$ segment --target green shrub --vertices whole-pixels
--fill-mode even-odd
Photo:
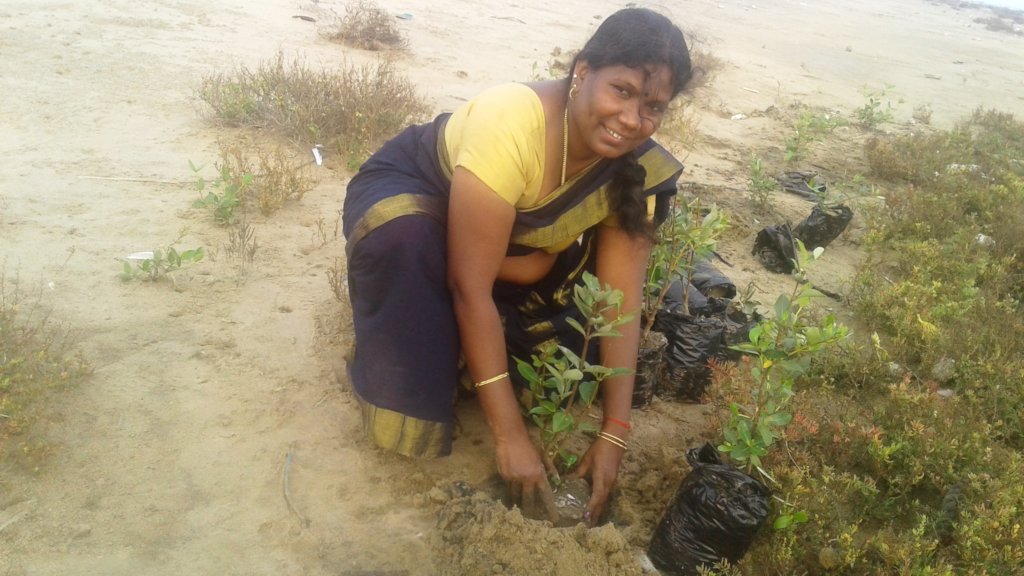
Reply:
[[[789,406],[793,416],[780,442],[783,446],[761,459],[777,482],[778,512],[802,510],[808,522],[763,534],[731,574],[1014,575],[1024,563],[1024,458],[1024,324],[1021,320],[1024,279],[1019,254],[1024,253],[1021,218],[1024,208],[1024,126],[1006,114],[980,111],[951,131],[874,141],[866,150],[875,175],[898,180],[887,195],[888,209],[865,236],[869,255],[856,280],[851,299],[859,332],[873,336],[843,343],[841,352],[817,357],[804,377],[795,382]]]

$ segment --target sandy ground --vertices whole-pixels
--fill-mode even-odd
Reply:
[[[0,574],[90,574],[431,574],[461,571],[443,547],[479,542],[439,538],[437,517],[453,480],[484,488],[493,484],[491,441],[473,403],[459,408],[464,430],[450,459],[418,463],[378,453],[363,443],[341,358],[351,333],[344,310],[328,289],[325,272],[343,252],[342,240],[317,241],[316,221],[336,221],[348,175],[320,168],[316,189],[271,217],[254,221],[260,247],[253,270],[243,278],[225,259],[204,261],[173,288],[168,284],[122,283],[117,277],[124,254],[170,243],[186,228],[180,247],[221,247],[226,233],[191,205],[189,160],[210,165],[216,158],[218,133],[197,114],[193,91],[202,76],[270,58],[279,50],[328,65],[370,57],[321,40],[314,24],[292,17],[344,10],[341,1],[199,0],[5,0],[0,6],[0,244],[5,270],[45,290],[59,316],[75,329],[96,373],[60,400],[35,435],[53,454],[34,473],[8,462],[0,468]],[[760,220],[745,209],[746,162],[753,152],[781,165],[781,146],[790,124],[785,113],[796,101],[845,114],[865,103],[861,90],[890,84],[897,121],[907,124],[914,106],[931,105],[934,125],[945,127],[982,104],[1011,112],[1024,110],[1024,38],[987,30],[973,20],[983,13],[923,1],[715,2],[681,0],[660,8],[702,38],[724,65],[694,103],[705,139],[686,155],[685,182],[736,210],[740,229],[722,249],[737,286],[755,278],[768,293],[785,282],[764,272],[747,254]],[[622,4],[600,0],[520,3],[446,0],[380,3],[413,19],[400,21],[411,49],[399,62],[438,111],[449,110],[487,85],[529,78],[535,63],[543,69],[553,48],[577,48],[599,21]],[[592,537],[633,556],[650,535],[651,518],[641,504],[658,509],[685,470],[681,454],[705,434],[701,407],[658,402],[638,416],[637,448],[627,460],[615,519],[622,529]],[[864,167],[844,153],[862,134],[849,128],[809,157],[809,167],[851,177]],[[840,290],[857,257],[856,227],[834,245],[819,272],[821,284]],[[780,194],[779,212],[798,219],[810,206]],[[540,562],[495,570],[542,574],[549,570]],[[292,511],[282,490],[286,473]]]

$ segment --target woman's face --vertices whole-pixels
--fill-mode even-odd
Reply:
[[[616,158],[634,150],[657,130],[667,109],[672,91],[672,78],[668,67],[664,64],[642,68],[632,68],[622,65],[608,66],[598,69],[592,69],[584,62],[579,62],[576,68],[578,91],[570,106],[571,122],[576,131],[575,135],[595,154],[607,158]]]

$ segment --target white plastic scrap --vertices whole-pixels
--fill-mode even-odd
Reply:
[[[980,166],[975,164],[963,164],[953,163],[946,166],[946,172],[951,174],[956,173],[972,173],[976,172],[980,170]]]

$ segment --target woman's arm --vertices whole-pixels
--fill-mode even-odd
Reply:
[[[617,227],[600,226],[598,230],[596,272],[600,282],[621,290],[624,296],[622,312],[634,314],[632,321],[618,328],[621,336],[601,339],[601,365],[609,367],[630,369],[631,374],[607,379],[600,385],[604,417],[601,430],[627,442],[629,437],[628,424],[630,420],[634,376],[640,337],[640,311],[645,272],[651,250],[650,241],[640,237],[632,237]],[[605,439],[597,438],[585,455],[577,473],[591,478],[592,496],[588,504],[587,519],[593,522],[598,521],[603,513],[608,496],[615,482],[624,450]]]
[[[503,330],[492,292],[506,253],[516,211],[470,171],[457,167],[453,174],[448,213],[448,281],[460,334],[462,350],[473,382],[480,382],[509,371]],[[502,477],[510,483],[514,497],[520,497],[525,511],[531,512],[538,498],[550,516],[554,511],[553,498],[542,461],[528,434],[509,378],[504,378],[477,389],[478,397],[494,437],[498,470]]]

